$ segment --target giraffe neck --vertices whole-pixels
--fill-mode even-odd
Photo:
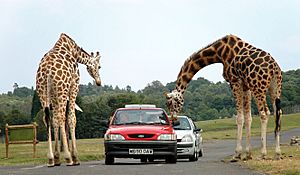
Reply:
[[[227,35],[204,48],[194,53],[186,60],[184,64],[181,68],[180,72],[178,75],[176,83],[176,89],[179,93],[183,94],[185,91],[189,82],[191,81],[193,77],[198,71],[207,66],[216,63],[221,63],[224,65],[230,63],[238,52],[240,51],[241,47],[239,47],[239,43],[243,43],[240,45],[244,46],[244,42],[239,38],[233,35]]]
[[[81,48],[77,47],[76,50],[78,56],[77,58],[77,62],[82,64],[87,65],[87,64],[90,59],[90,55],[85,51]]]
[[[70,61],[75,62],[82,64],[87,65],[87,64],[90,59],[90,55],[75,43],[76,42],[67,35],[63,33],[62,33],[60,38],[58,42],[57,43],[58,47],[63,47],[65,51],[66,50],[70,52],[72,52],[71,53],[73,57],[71,57],[72,60]]]

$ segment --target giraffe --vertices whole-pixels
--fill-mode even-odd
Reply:
[[[97,85],[100,86],[101,82],[99,74],[100,64],[100,56],[99,52],[90,55],[81,48],[66,34],[62,33],[52,49],[44,55],[39,65],[36,76],[36,89],[41,102],[42,107],[44,111],[44,122],[47,128],[48,148],[47,156],[48,160],[47,167],[60,166],[60,154],[58,142],[59,136],[59,128],[63,147],[64,156],[67,165],[79,165],[79,162],[76,144],[75,131],[76,124],[75,107],[76,106],[75,102],[77,94],[79,90],[79,73],[78,62],[87,66],[87,70],[91,77],[93,77]],[[52,148],[51,127],[51,123],[54,130],[54,138],[55,142],[54,151],[54,155]],[[70,150],[67,141],[66,132],[70,134],[72,142],[71,141]],[[50,108],[53,112],[53,116],[50,118]],[[70,128],[66,131],[66,125]]]
[[[236,119],[237,127],[237,142],[235,152],[232,161],[236,161],[241,159],[242,149],[242,128],[245,123],[246,137],[246,155],[245,160],[252,159],[250,139],[251,139],[251,125],[252,121],[251,110],[251,98],[254,97],[259,111],[261,124],[261,154],[258,159],[265,159],[267,154],[266,145],[266,129],[270,112],[266,102],[266,92],[269,91],[273,107],[274,115],[276,117],[275,124],[275,154],[274,159],[277,160],[281,158],[280,141],[280,133],[281,125],[280,118],[282,114],[280,103],[280,98],[282,86],[282,73],[280,68],[270,54],[247,43],[238,37],[233,35],[227,35],[204,48],[192,54],[184,63],[178,75],[175,89],[169,93],[164,93],[167,100],[167,106],[170,112],[172,119],[176,120],[177,113],[181,111],[184,101],[184,97],[183,96],[188,84],[197,72],[206,66],[216,63],[223,63],[223,78],[229,83],[236,102],[236,107],[237,115]]]

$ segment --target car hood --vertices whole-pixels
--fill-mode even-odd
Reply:
[[[192,135],[192,131],[190,130],[175,130],[176,136],[177,134],[177,139],[181,139],[186,135]]]
[[[113,133],[117,134],[124,133],[128,134],[143,133],[153,134],[162,133],[173,133],[173,129],[171,126],[167,125],[132,125],[126,126],[122,125],[120,126],[112,126],[108,129],[107,133]]]

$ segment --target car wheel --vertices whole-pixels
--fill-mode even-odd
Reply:
[[[114,164],[114,158],[115,157],[111,156],[106,155],[105,158],[105,163],[106,165],[110,165]]]
[[[199,157],[202,157],[203,155],[203,149],[201,148],[199,152]]]
[[[150,162],[154,162],[154,158],[150,158],[152,157],[148,158],[149,163]]]
[[[198,159],[198,154],[195,148],[194,153],[189,159],[191,161],[197,161]]]
[[[177,161],[177,156],[170,156],[166,158],[166,163],[170,163],[175,164]]]
[[[143,163],[146,163],[147,162],[147,158],[145,157],[144,157],[139,160]]]

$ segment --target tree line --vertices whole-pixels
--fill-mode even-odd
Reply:
[[[157,80],[150,83],[143,89],[136,92],[132,91],[129,85],[124,88],[114,87],[107,85],[99,87],[94,84],[90,83],[86,85],[80,85],[80,90],[76,102],[83,110],[83,112],[76,111],[77,123],[76,134],[77,138],[91,138],[102,137],[105,129],[105,125],[107,120],[117,108],[124,107],[125,104],[154,104],[159,107],[163,108],[168,112],[166,105],[166,100],[162,93],[172,91],[175,87],[176,82],[171,82],[164,85]],[[224,82],[213,83],[203,78],[199,78],[191,81],[184,95],[185,101],[181,114],[187,115],[196,121],[203,120],[208,120],[222,118],[229,118],[235,116],[235,102],[228,83]],[[33,88],[19,87],[15,83],[13,92],[10,92],[0,95],[0,128],[3,132],[5,123],[14,124],[23,124],[35,121],[39,124],[38,136],[39,140],[46,140],[45,128],[42,119],[43,113],[37,94]],[[288,71],[283,73],[283,87],[281,99],[284,114],[300,112],[300,69]],[[253,99],[252,106],[252,112],[255,116],[257,113],[256,105]],[[272,107],[269,96],[267,99],[268,104],[272,112]]]

